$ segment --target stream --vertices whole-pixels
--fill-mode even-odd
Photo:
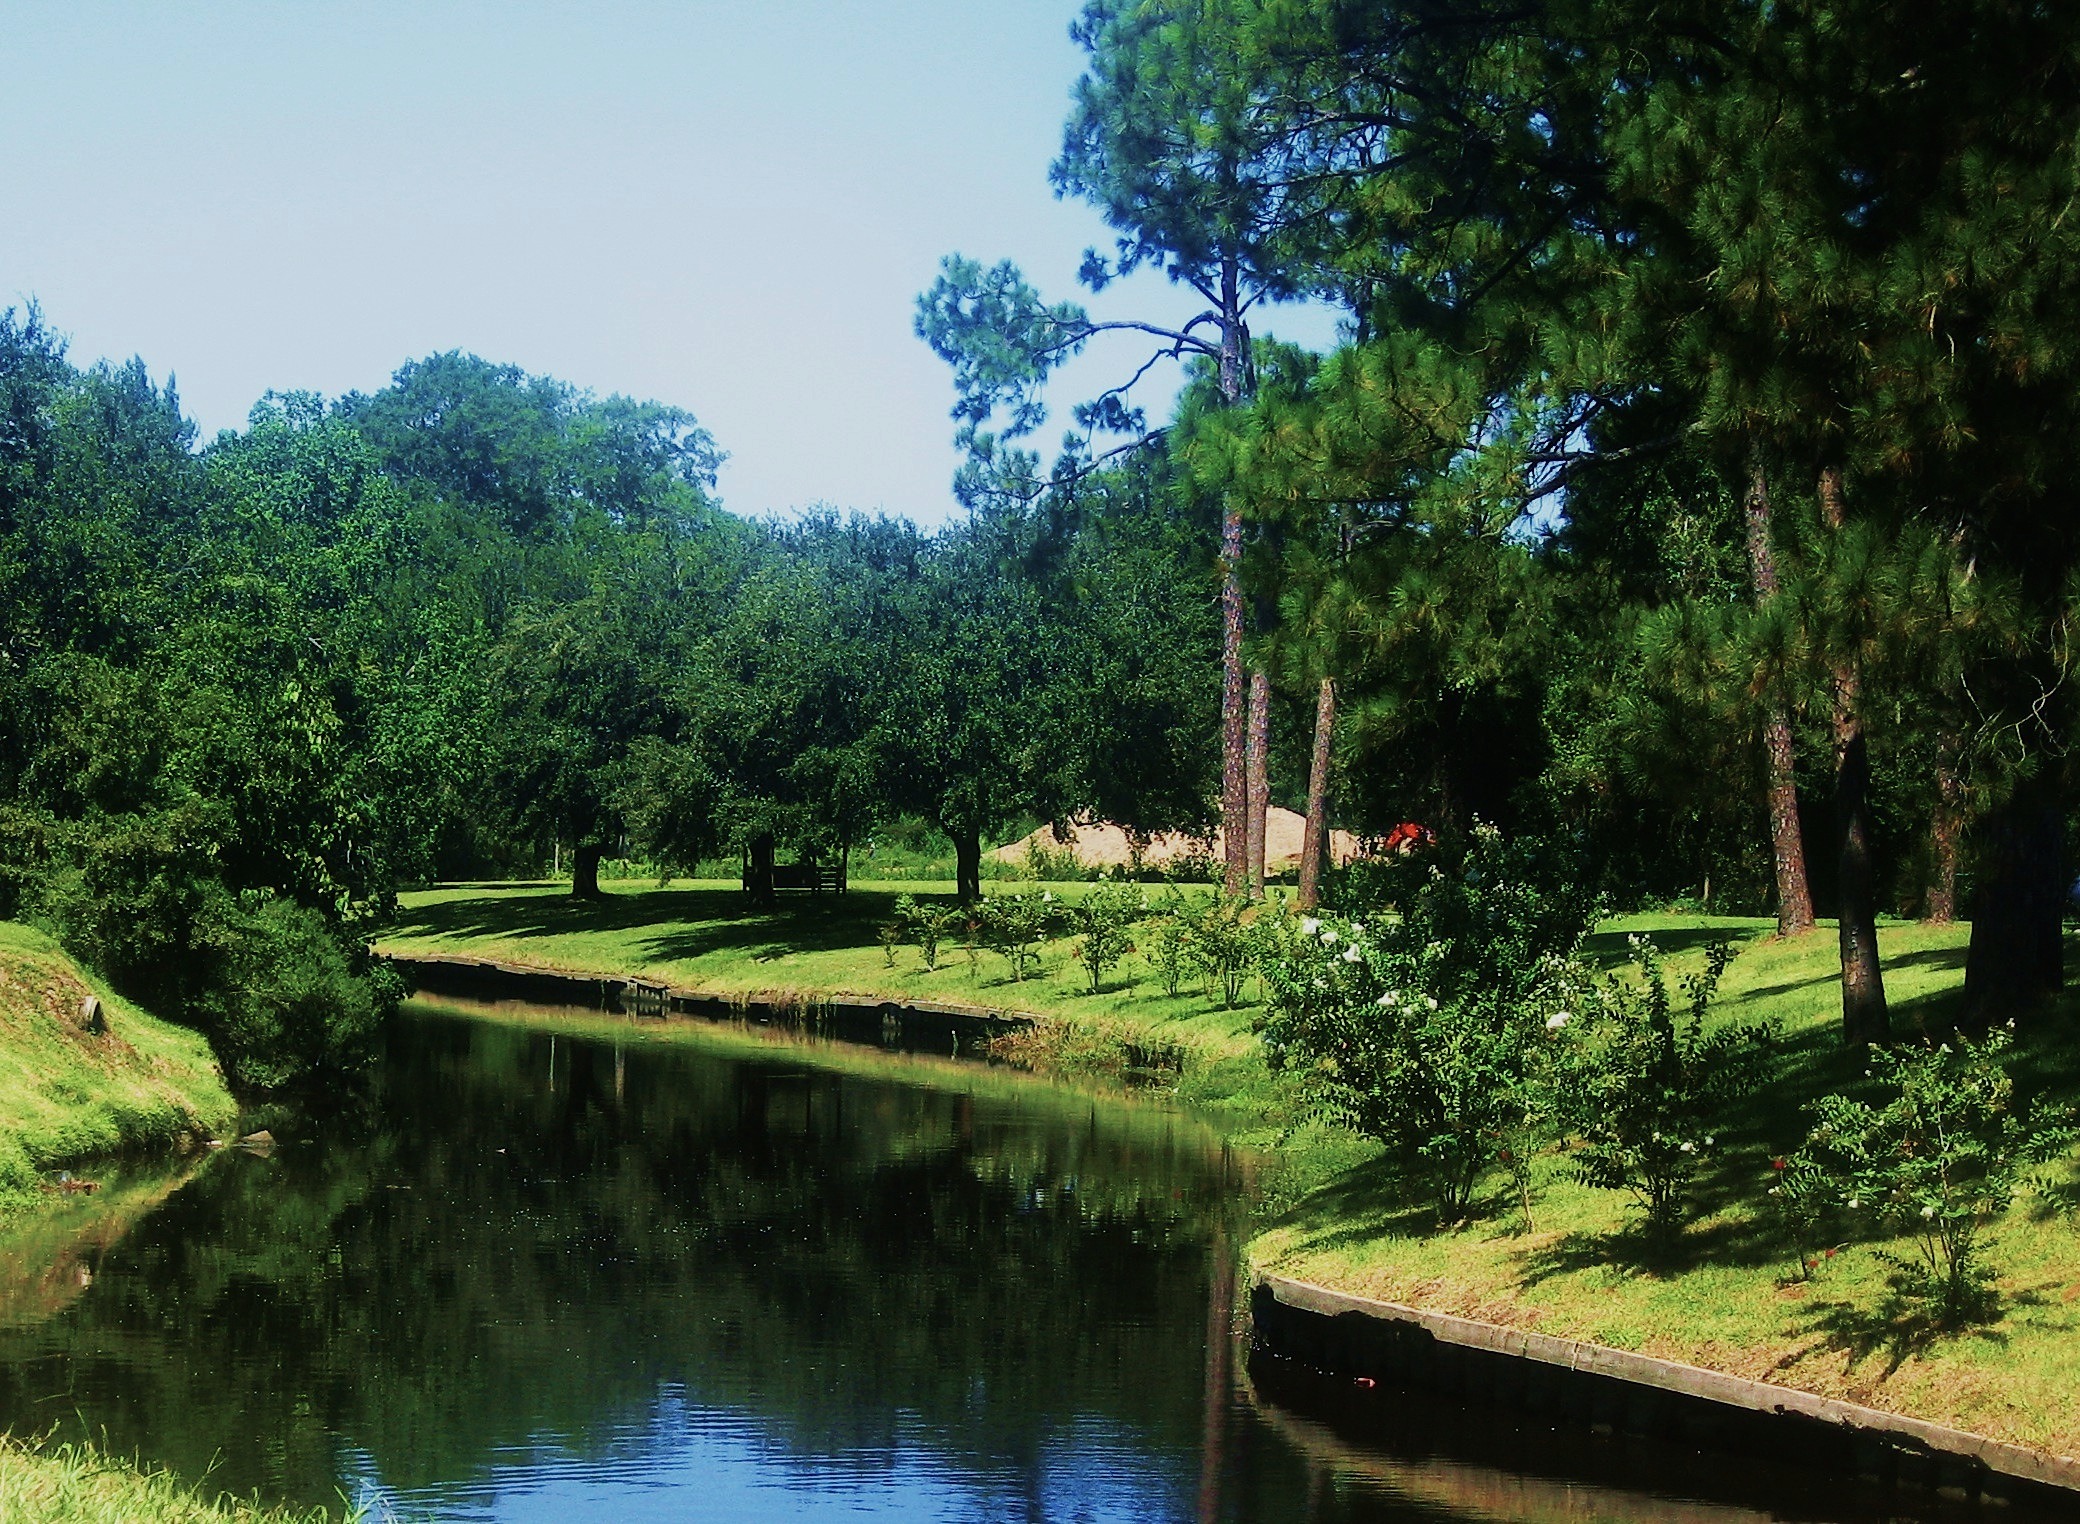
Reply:
[[[461,1520],[1378,1521],[1663,1521],[1691,1524],[1938,1518],[1805,1475],[1687,1455],[1409,1394],[1364,1393],[1249,1354],[1235,1268],[1257,1167],[1192,1116],[1156,1102],[1107,1100],[986,1069],[721,1030],[664,1043],[593,1020],[587,1038],[484,1017],[452,1002],[412,1004],[392,1028],[367,1112],[262,1154],[233,1150],[119,1193],[122,1215],[0,1239],[0,1428],[94,1440],[212,1486],[281,1502],[366,1504],[376,1518]]]

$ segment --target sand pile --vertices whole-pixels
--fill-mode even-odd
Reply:
[[[989,855],[1012,866],[1025,864],[1032,844],[1049,853],[1071,852],[1082,867],[1095,868],[1129,865],[1133,860],[1132,847],[1125,829],[1107,822],[1077,821],[1070,828],[1068,841],[1058,841],[1050,826],[1042,826],[1024,838],[999,848]],[[1266,867],[1271,873],[1298,867],[1306,828],[1303,814],[1274,806],[1268,812],[1266,828]],[[1210,840],[1176,833],[1155,836],[1142,851],[1140,859],[1145,866],[1160,868],[1180,858],[1198,856],[1222,862],[1226,849],[1222,833],[1217,829]],[[1340,865],[1361,854],[1360,841],[1347,831],[1331,831],[1330,849],[1333,860]]]

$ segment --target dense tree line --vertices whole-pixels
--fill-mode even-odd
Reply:
[[[568,853],[578,894],[596,893],[601,854],[634,852],[671,865],[742,852],[753,901],[771,898],[776,853],[832,859],[900,813],[923,817],[955,842],[964,893],[977,893],[983,839],[1093,809],[1149,830],[1207,823],[1211,765],[1193,738],[1211,725],[1212,595],[1203,537],[1174,514],[1160,467],[1132,462],[1043,507],[987,513],[932,534],[901,521],[817,512],[785,524],[742,521],[715,502],[716,444],[681,410],[576,390],[459,353],[409,363],[373,395],[266,397],[243,429],[200,444],[175,395],[137,364],[76,369],[35,311],[0,321],[0,566],[9,625],[0,677],[0,911],[43,918],[125,990],[208,1029],[242,1084],[268,1090],[352,1068],[373,1030],[379,1003],[358,950],[402,882],[536,872]]]
[[[2080,12],[2007,0],[1713,1],[1091,0],[1075,32],[1090,56],[1055,171],[1057,190],[1089,200],[1119,235],[1082,273],[1094,293],[1133,266],[1155,265],[1205,301],[1196,319],[1167,327],[1044,299],[1014,268],[954,256],[919,302],[919,332],[954,366],[968,496],[1032,501],[1134,450],[1161,451],[1196,498],[1220,506],[1226,625],[1224,814],[1262,811],[1252,776],[1277,766],[1258,695],[1274,684],[1342,767],[1343,812],[1360,824],[1402,813],[1463,833],[1476,818],[1576,841],[1619,899],[1688,896],[1721,908],[1774,908],[1787,935],[1839,916],[1846,1035],[1880,1039],[1889,1022],[1874,935],[1878,912],[1974,917],[1969,986],[1982,1020],[2059,983],[2074,570],[2075,194],[2080,192]],[[1083,405],[1052,469],[1018,441],[1045,423],[1039,388],[1063,356],[1125,336],[1148,343],[1113,391]],[[1255,303],[1299,294],[1346,314],[1334,352],[1301,356],[1250,338]],[[1128,405],[1128,386],[1164,355],[1190,368],[1183,404],[1159,427]],[[1249,886],[1247,852],[1228,861],[1229,889]]]

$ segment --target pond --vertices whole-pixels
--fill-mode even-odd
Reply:
[[[51,1226],[0,1250],[0,1427],[78,1435],[231,1490],[308,1503],[349,1497],[401,1518],[516,1521],[845,1519],[1078,1521],[1661,1520],[1697,1524],[1906,1516],[1793,1478],[1557,1432],[1419,1397],[1365,1396],[1246,1355],[1234,1271],[1254,1168],[1196,1119],[1158,1104],[1112,1102],[983,1070],[715,1031],[666,1044],[594,1018],[587,1037],[422,1004],[394,1024],[369,1115],[264,1154],[226,1151],[184,1178],[159,1175],[130,1188],[104,1220],[70,1237]]]

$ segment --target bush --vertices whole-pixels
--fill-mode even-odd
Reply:
[[[1282,953],[1263,958],[1268,1008],[1260,1026],[1271,1065],[1299,1072],[1328,1112],[1382,1143],[1430,1187],[1441,1221],[1458,1221],[1468,1213],[1480,1182],[1506,1151],[1519,1160],[1537,1145],[1527,1134],[1546,1111],[1542,1078],[1552,1037],[1593,980],[1578,951],[1594,918],[1594,902],[1564,881],[1542,883],[1535,853],[1506,844],[1494,830],[1481,828],[1458,866],[1428,865],[1397,919],[1363,923],[1326,916],[1294,918],[1292,940]]]
[[[1056,924],[1058,901],[1051,891],[1025,891],[988,897],[975,906],[974,915],[984,942],[1009,960],[1015,980],[1022,981],[1039,971],[1041,950]]]
[[[1907,1238],[1915,1248],[1914,1258],[1889,1255],[1895,1294],[1931,1306],[1940,1325],[1953,1326],[1989,1313],[1995,1272],[1983,1256],[1982,1230],[2011,1206],[2032,1168],[2062,1154],[2080,1135],[2065,1112],[2035,1109],[2018,1099],[2004,1061],[2013,1043],[2008,1029],[1997,1029],[1978,1043],[1960,1035],[1945,1043],[1871,1050],[1871,1072],[1888,1094],[1880,1105],[1832,1094],[1815,1103],[1815,1127],[1789,1166],[1812,1173],[1832,1195],[1832,1205],[1884,1232]]]
[[[1630,1191],[1643,1207],[1649,1234],[1665,1242],[1680,1231],[1690,1211],[1690,1188],[1700,1165],[1715,1151],[1733,1102],[1757,1089],[1768,1077],[1772,1029],[1760,1024],[1730,1025],[1706,1032],[1705,1013],[1732,951],[1723,943],[1708,948],[1706,971],[1680,981],[1687,1008],[1680,1023],[1656,950],[1645,938],[1631,940],[1639,980],[1612,975],[1569,1045],[1560,1093],[1562,1118],[1585,1140],[1576,1162],[1578,1177],[1595,1187]]]
[[[1172,902],[1163,907],[1152,930],[1144,936],[1145,956],[1167,996],[1175,998],[1191,965],[1191,931],[1179,898],[1172,891]]]
[[[349,950],[342,932],[317,912],[261,889],[234,893],[216,876],[210,818],[198,811],[113,818],[78,832],[68,846],[69,864],[49,877],[36,912],[65,946],[126,995],[158,1014],[204,1031],[235,1088],[248,1094],[310,1088],[366,1067],[380,1019],[402,990],[386,971],[369,969],[364,956]]]
[[[1145,913],[1145,901],[1139,888],[1116,883],[1099,885],[1078,902],[1067,907],[1068,924],[1081,936],[1074,953],[1089,978],[1091,994],[1101,993],[1104,974],[1125,959],[1134,949],[1131,933],[1134,922]]]
[[[1187,931],[1187,956],[1192,966],[1203,976],[1209,996],[1217,986],[1224,1008],[1233,1009],[1242,1004],[1242,994],[1257,950],[1250,931],[1251,919],[1249,902],[1243,897],[1220,895],[1195,908],[1179,910]]]
[[[941,943],[960,926],[964,913],[957,907],[920,903],[908,894],[897,898],[894,909],[900,926],[917,942],[927,971],[936,971]]]

